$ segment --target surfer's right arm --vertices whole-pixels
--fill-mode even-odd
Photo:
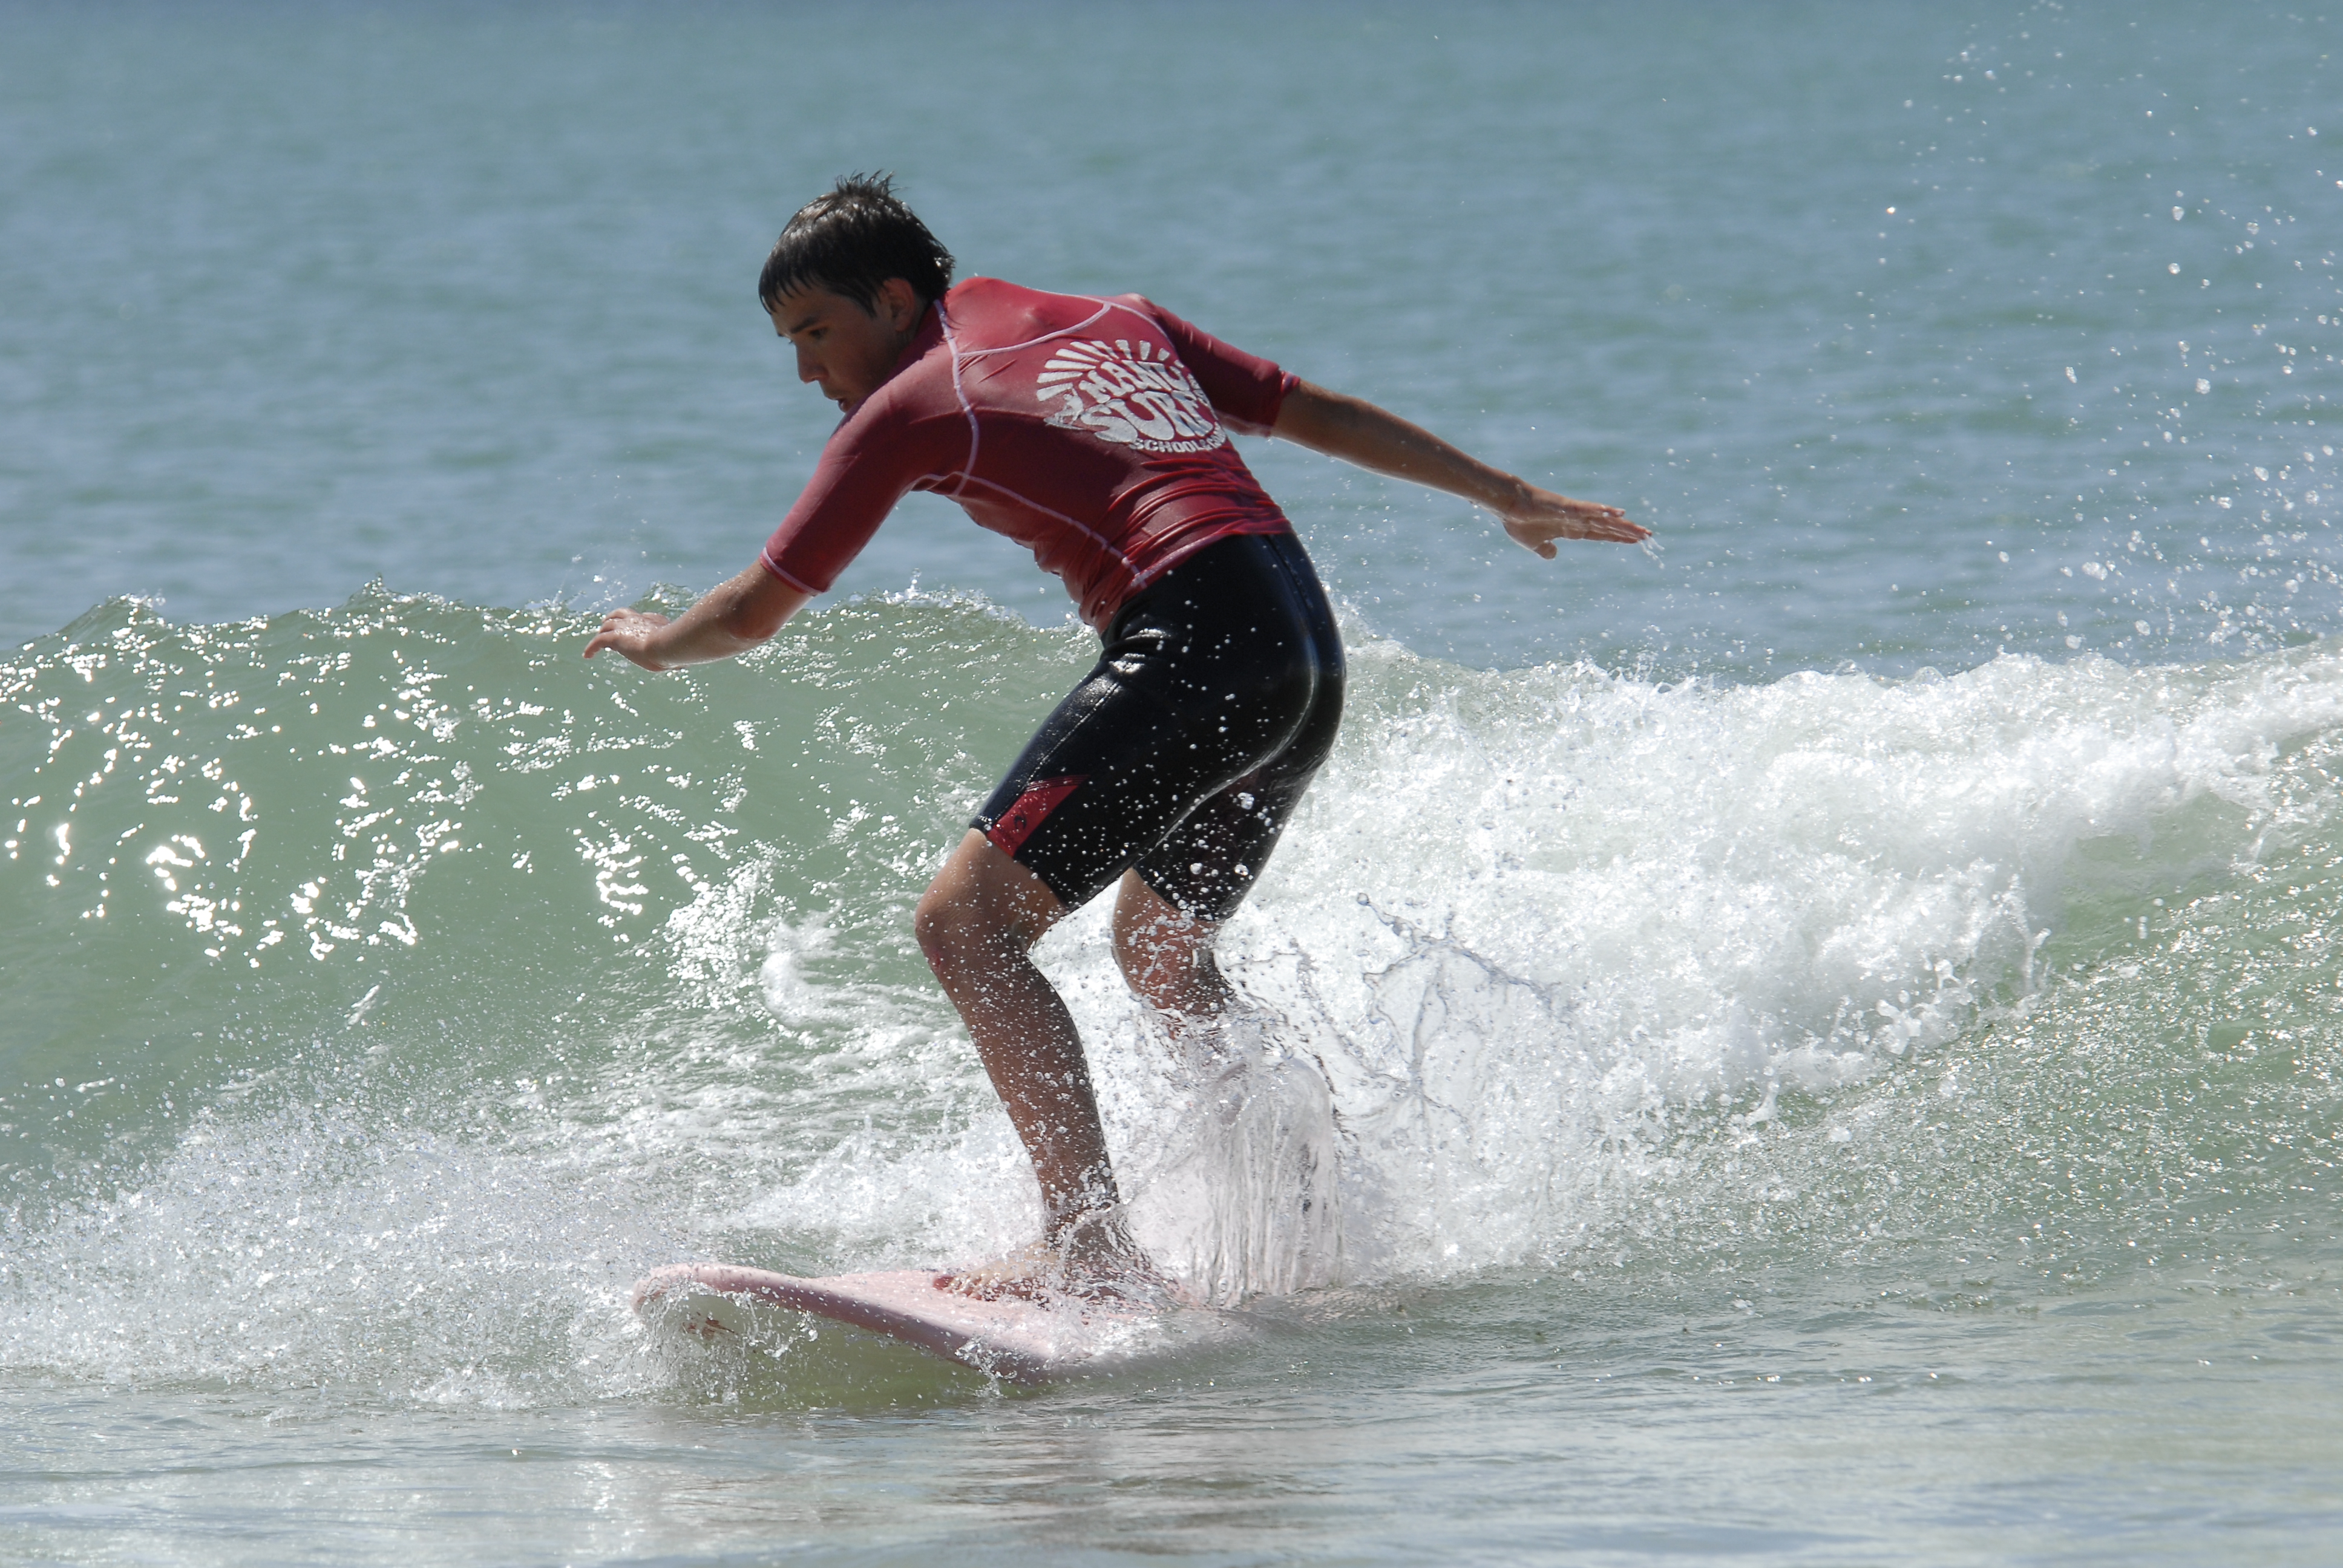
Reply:
[[[608,647],[645,668],[657,670],[736,656],[769,640],[799,609],[833,584],[916,479],[937,469],[933,437],[924,440],[890,407],[865,407],[843,424],[828,443],[814,472],[754,565],[712,590],[672,623],[655,614],[622,608],[611,613],[586,650],[587,658]],[[949,434],[965,447],[966,427],[954,408]]]
[[[583,653],[588,659],[606,648],[614,650],[642,668],[660,670],[732,657],[757,647],[771,637],[814,596],[779,578],[761,561],[709,592],[680,617],[671,620],[657,613],[624,608],[610,611]]]

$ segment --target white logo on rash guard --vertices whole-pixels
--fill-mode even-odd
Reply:
[[[1153,452],[1196,453],[1225,446],[1228,438],[1197,380],[1170,350],[1144,341],[1118,341],[1083,340],[1069,343],[1054,352],[1037,377],[1036,394],[1041,402],[1059,404],[1047,419],[1051,426],[1085,430],[1101,439]]]

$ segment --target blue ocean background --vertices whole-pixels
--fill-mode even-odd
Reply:
[[[2337,643],[2338,18],[2270,5],[1380,5],[7,4],[0,13],[0,1556],[64,1562],[1330,1561],[2326,1562],[2343,1518],[2337,1073],[2343,1070],[2343,648]],[[1251,1346],[1030,1394],[836,1334],[716,1354],[648,1336],[625,1306],[631,1280],[686,1257],[818,1271],[979,1257],[1027,1238],[1037,1214],[1012,1135],[909,939],[909,909],[972,808],[1095,647],[1028,557],[931,498],[910,498],[818,612],[738,664],[661,677],[576,656],[608,606],[677,606],[750,562],[834,422],[756,307],[756,267],[786,216],[840,173],[884,167],[971,273],[1072,291],[1138,291],[1312,379],[1373,398],[1535,481],[1627,508],[1657,546],[1525,556],[1472,508],[1265,441],[1245,446],[1341,602],[1357,684],[1338,751],[1224,949],[1259,1031],[1253,1111],[1221,1122],[1119,986],[1093,910],[1041,948],[1086,1030],[1143,1237],[1262,1331]],[[1264,1149],[1322,1099],[1340,1200],[1310,1235],[1282,1230]]]

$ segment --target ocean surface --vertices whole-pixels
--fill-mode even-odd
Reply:
[[[2343,1527],[2343,580],[2338,578],[2343,18],[2319,4],[1335,5],[5,4],[0,36],[0,1560],[100,1563],[2332,1563]],[[788,213],[843,171],[886,167],[971,275],[1150,297],[1311,378],[1372,397],[1544,484],[1626,507],[1657,539],[1534,560],[1469,508],[1268,442],[1245,447],[1340,598],[1355,682],[1340,745],[1223,950],[1249,1007],[1213,1079],[1137,1014],[1089,910],[1040,950],[1083,1025],[1141,1236],[1202,1293],[1252,1315],[1248,1342],[1032,1392],[833,1331],[722,1351],[645,1332],[626,1290],[652,1267],[708,1257],[811,1272],[980,1259],[1033,1233],[1033,1183],[970,1050],[909,939],[909,910],[972,809],[1095,646],[1021,551],[913,497],[818,611],[737,664],[661,677],[577,654],[604,608],[680,604],[751,561],[834,423],[756,307],[756,269]],[[1292,1173],[1331,1161],[1331,1202],[1296,1224]]]

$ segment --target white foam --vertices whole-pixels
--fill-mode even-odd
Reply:
[[[123,1191],[15,1233],[7,1270],[13,1309],[0,1323],[0,1368],[120,1383],[197,1382],[355,1389],[370,1398],[504,1408],[600,1392],[633,1374],[631,1337],[620,1309],[624,1284],[678,1247],[632,1195],[580,1174],[545,1150],[437,1133],[370,1116],[289,1106],[247,1116],[202,1114],[175,1150]]]
[[[1294,1192],[1265,1191],[1257,1173],[1292,1163],[1292,1079],[1277,1111],[1221,1115],[1141,1021],[1112,972],[1101,909],[1069,920],[1039,950],[1082,1023],[1141,1235],[1228,1294],[1322,1276],[1329,1255],[1352,1275],[1438,1272],[1556,1256],[1601,1237],[1670,1181],[1669,1137],[1690,1117],[1735,1116],[1763,1136],[1783,1093],[1831,1089],[1908,1063],[2032,987],[2036,951],[2095,842],[2118,839],[2147,880],[2250,855],[2260,833],[2295,809],[2270,780],[2281,748],[2343,720],[2343,661],[2323,648],[2228,667],[2177,669],[2006,658],[1952,678],[1804,674],[1765,687],[1656,686],[1580,666],[1479,675],[1373,644],[1362,650],[1343,740],[1254,898],[1223,938],[1228,968],[1276,1025],[1277,1054],[1323,1075],[1340,1126],[1341,1211],[1300,1227]],[[949,1135],[893,1153],[845,1146],[756,1212],[775,1225],[809,1220],[955,1255],[1014,1241],[1032,1219],[1030,1182],[1003,1123],[980,1111]],[[1217,1135],[1220,1187],[1200,1187],[1197,1163]]]

